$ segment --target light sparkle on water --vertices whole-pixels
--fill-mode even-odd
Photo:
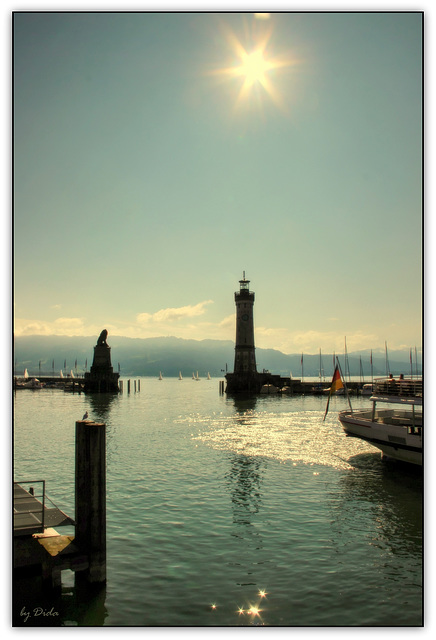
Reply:
[[[253,411],[248,411],[242,415],[230,416],[207,416],[203,418],[198,415],[185,418],[185,421],[194,421],[198,427],[204,426],[193,439],[219,450],[228,450],[248,456],[259,456],[272,458],[282,462],[291,462],[296,467],[298,463],[328,466],[339,470],[352,468],[347,460],[354,455],[375,450],[371,445],[360,440],[347,438],[337,420],[334,416],[323,424],[323,412],[321,407],[319,411],[304,411],[275,413],[259,411],[256,415]],[[317,470],[313,475],[320,475]]]

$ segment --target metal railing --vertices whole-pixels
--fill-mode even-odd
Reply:
[[[385,395],[401,397],[422,397],[423,389],[422,378],[412,377],[405,378],[401,376],[396,378],[380,378],[374,380],[374,395]]]

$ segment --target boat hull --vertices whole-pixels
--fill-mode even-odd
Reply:
[[[410,421],[404,420],[404,426],[386,423],[374,422],[370,419],[368,415],[351,414],[350,412],[344,411],[339,414],[339,419],[345,432],[349,436],[359,438],[368,442],[380,450],[386,456],[393,459],[417,465],[422,465],[422,426],[412,426]]]

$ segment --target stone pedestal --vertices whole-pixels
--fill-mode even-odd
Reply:
[[[97,344],[94,348],[94,354],[93,363],[89,372],[85,372],[85,391],[104,392],[118,392],[119,388],[118,381],[119,377],[119,373],[114,373],[111,363],[111,349],[106,341],[108,331],[104,330],[100,335]]]

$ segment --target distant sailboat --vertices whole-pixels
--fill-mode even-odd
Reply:
[[[209,371],[207,375],[207,380],[211,380],[211,377]]]
[[[192,376],[192,380],[193,380],[197,379],[195,378],[195,374],[193,371]]]
[[[60,378],[61,378],[65,377],[63,376],[63,372],[61,368],[60,373]]]
[[[195,378],[197,381],[200,380],[199,375],[197,370],[196,378]]]
[[[179,370],[179,378],[177,379],[182,380],[183,379],[182,376],[181,372]]]
[[[27,368],[25,368],[24,374],[23,378],[24,377],[26,380],[29,376]]]
[[[162,380],[163,380],[162,372],[159,373],[159,378],[157,379]]]

